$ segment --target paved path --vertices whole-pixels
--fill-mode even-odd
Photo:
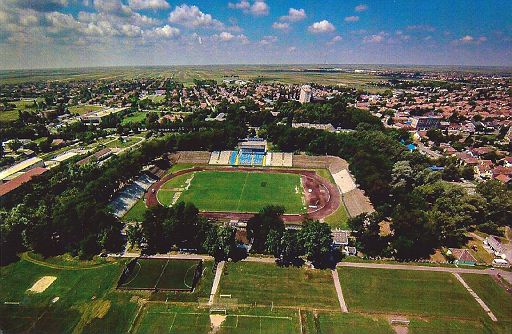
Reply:
[[[453,274],[457,279],[466,289],[473,297],[487,314],[491,319],[492,321],[496,322],[497,320],[496,316],[495,316],[489,308],[484,302],[469,286],[462,278],[458,273],[453,273]]]
[[[362,263],[341,262],[336,265],[339,267],[347,267],[368,268],[379,269],[402,270],[425,271],[447,272],[452,273],[482,274],[485,275],[499,275],[508,282],[512,285],[512,272],[496,269],[475,269],[455,267],[438,267],[428,266],[393,264]]]
[[[348,313],[348,309],[345,302],[342,291],[339,278],[338,273],[336,269],[335,269],[331,271],[338,298],[341,310],[344,313]]]
[[[217,292],[220,281],[224,266],[225,262],[226,261],[222,261],[218,263],[215,275],[209,300],[208,305],[212,305],[214,301],[214,298]]]

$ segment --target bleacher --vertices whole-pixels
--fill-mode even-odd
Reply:
[[[239,165],[248,166],[252,165],[253,158],[253,154],[249,153],[241,153],[240,152],[238,161]]]
[[[229,159],[229,164],[232,165],[236,165],[238,153],[238,151],[232,151]]]
[[[253,157],[253,165],[257,166],[261,166],[263,165],[263,161],[265,156],[265,154],[254,154]]]

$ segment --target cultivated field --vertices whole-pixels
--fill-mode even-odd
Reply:
[[[281,205],[285,207],[287,213],[301,213],[305,211],[302,197],[304,189],[301,185],[300,176],[291,174],[273,173],[238,172],[208,171],[194,172],[189,189],[184,189],[179,199],[180,201],[193,202],[201,211],[226,212],[257,212],[267,205]],[[171,205],[172,196],[164,193],[182,190],[185,186],[185,181],[192,177],[192,174],[187,174],[168,181],[159,192],[158,199],[164,205]]]

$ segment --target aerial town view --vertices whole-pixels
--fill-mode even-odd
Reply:
[[[495,0],[214,0],[0,0],[0,333],[40,333],[317,334],[326,333],[381,334],[512,334],[512,2]]]

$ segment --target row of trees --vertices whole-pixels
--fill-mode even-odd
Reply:
[[[173,249],[188,249],[196,252],[209,254],[219,260],[230,258],[238,259],[244,256],[245,248],[237,244],[235,236],[235,229],[215,221],[200,217],[198,209],[191,203],[181,202],[170,208],[156,207],[146,211],[143,222],[128,227],[127,232],[128,242],[133,246],[139,246],[146,254],[165,253]],[[284,264],[292,264],[300,262],[300,257],[305,256],[311,261],[318,265],[325,265],[330,259],[332,247],[331,231],[328,225],[317,221],[307,221],[300,230],[290,229],[286,230],[282,218],[284,211],[283,207],[269,206],[263,209],[247,222],[247,238],[252,241],[252,252],[275,255]]]
[[[116,251],[121,247],[119,239],[121,224],[109,211],[108,204],[115,193],[139,174],[142,167],[165,153],[176,150],[199,149],[209,150],[230,148],[234,146],[243,128],[230,126],[201,130],[186,134],[174,134],[144,143],[139,150],[120,156],[114,157],[101,167],[92,165],[78,167],[71,162],[48,172],[23,185],[8,196],[3,196],[0,209],[0,247],[2,264],[15,259],[16,253],[26,249],[33,250],[46,256],[67,252],[85,257],[97,254],[100,249]]]

